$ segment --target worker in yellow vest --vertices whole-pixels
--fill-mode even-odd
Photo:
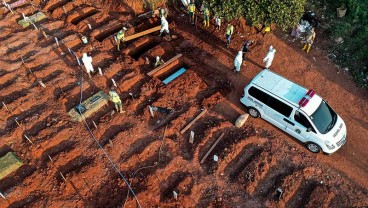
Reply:
[[[188,4],[188,7],[189,19],[192,24],[194,24],[195,19],[194,19],[196,8],[193,0],[191,1],[192,2]]]
[[[110,100],[114,103],[116,111],[121,112],[119,113],[123,113],[126,111],[123,111],[122,106],[122,102],[120,98],[120,97],[115,90],[114,86],[113,88],[112,86],[109,92]]]
[[[122,30],[119,31],[116,36],[117,40],[117,48],[119,52],[120,50],[120,43],[122,42],[124,46],[124,42],[125,32],[127,30],[124,26],[122,29]]]
[[[309,30],[306,37],[306,42],[303,48],[301,49],[304,50],[308,53],[309,53],[311,47],[314,41],[316,34],[314,30],[314,28],[311,28],[310,32]]]
[[[234,26],[230,24],[228,24],[226,31],[226,38],[227,46],[228,48],[230,44],[230,40],[232,35],[234,31]]]
[[[209,18],[210,14],[209,10],[207,6],[205,6],[203,11],[204,15],[204,26],[210,27],[209,26]]]

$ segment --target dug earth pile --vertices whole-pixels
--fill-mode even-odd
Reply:
[[[368,207],[368,161],[366,151],[368,128],[367,93],[355,87],[352,81],[325,58],[326,54],[315,48],[308,56],[300,50],[299,45],[280,33],[266,35],[254,34],[247,30],[236,32],[230,48],[226,48],[224,40],[224,28],[217,32],[213,27],[203,28],[200,19],[195,27],[190,24],[185,13],[179,7],[171,9],[169,14],[170,30],[176,37],[169,41],[155,32],[127,42],[121,51],[117,51],[114,36],[123,26],[127,27],[126,37],[160,25],[159,18],[137,18],[138,9],[127,4],[112,6],[96,2],[51,0],[42,1],[40,5],[26,1],[12,8],[14,14],[2,7],[0,16],[0,158],[12,151],[24,164],[0,181],[0,207],[137,207],[137,198],[142,207]],[[239,101],[244,87],[263,67],[262,60],[271,44],[278,50],[272,69],[288,78],[316,91],[328,100],[348,125],[348,136],[346,145],[334,155],[315,155],[307,151],[304,146],[261,119],[249,118],[243,127],[237,128],[234,124],[236,119],[246,111]],[[114,81],[123,103],[124,113],[117,113],[111,101],[82,122],[74,122],[67,112],[100,91],[108,92]],[[232,69],[233,60],[243,41],[250,38],[256,41],[240,75],[236,76]],[[96,72],[89,78],[79,63],[83,53],[91,54]],[[28,17],[40,11],[47,17],[25,28],[17,24],[23,14]],[[161,70],[154,72],[153,62],[156,56],[160,56],[166,61],[173,60]],[[186,71],[165,85],[169,76],[183,67]],[[149,106],[159,108],[152,117]],[[87,37],[88,43],[81,42],[83,36]],[[127,184],[134,190],[135,199]],[[104,75],[98,74],[99,67]],[[9,4],[19,1],[5,1]]]

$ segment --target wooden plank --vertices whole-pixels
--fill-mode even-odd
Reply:
[[[218,143],[223,137],[225,134],[226,133],[222,133],[219,137],[211,147],[205,155],[200,162],[202,164],[204,162],[211,152],[215,147]]]
[[[155,73],[161,70],[166,67],[166,66],[170,64],[182,56],[182,54],[179,54],[175,56],[166,62],[162,65],[157,67],[151,71],[146,74],[150,76],[151,76]]]
[[[139,37],[152,33],[156,31],[159,31],[161,28],[161,26],[156,26],[156,27],[140,32],[132,35],[125,38],[124,37],[124,41],[127,41],[138,38]]]
[[[181,131],[180,133],[182,134],[186,132],[184,131],[186,131],[199,119],[207,112],[207,109],[205,109],[193,120],[182,130]]]

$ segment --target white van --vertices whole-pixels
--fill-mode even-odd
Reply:
[[[306,145],[309,150],[315,153],[322,151],[329,154],[333,153],[346,143],[346,125],[339,115],[319,96],[312,90],[308,90],[292,82],[269,70],[265,69],[255,76],[248,85],[244,88],[244,95],[240,100],[248,109],[249,114],[255,118],[260,117],[281,129],[299,140]]]

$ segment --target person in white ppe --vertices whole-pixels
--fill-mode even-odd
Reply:
[[[154,68],[155,68],[165,63],[160,56],[156,56],[155,63],[154,64]]]
[[[87,72],[88,76],[91,77],[90,73],[95,71],[92,65],[92,57],[87,55],[87,53],[83,53],[82,62],[83,62]]]
[[[265,64],[265,68],[268,69],[271,65],[275,55],[276,50],[274,49],[272,45],[269,47],[269,51],[263,60],[263,61]]]
[[[170,35],[169,26],[168,22],[165,17],[161,17],[161,28],[159,37],[160,36],[161,36],[164,31],[169,35]]]
[[[240,72],[240,68],[242,64],[243,60],[243,52],[241,51],[240,50],[234,60],[234,70],[236,73],[237,76]]]

